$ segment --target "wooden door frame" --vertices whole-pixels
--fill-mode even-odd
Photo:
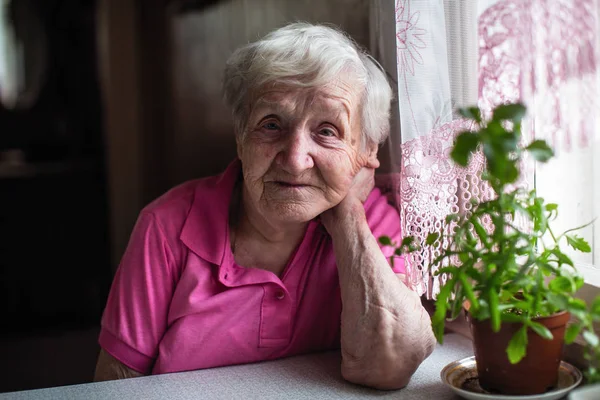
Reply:
[[[97,0],[97,32],[102,100],[104,116],[104,133],[109,212],[109,228],[112,268],[114,273],[128,242],[130,234],[141,209],[155,197],[165,190],[169,175],[166,162],[168,141],[166,133],[169,110],[168,81],[168,38],[166,4],[164,0]]]

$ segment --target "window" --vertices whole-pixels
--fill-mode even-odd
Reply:
[[[568,254],[577,265],[583,267],[590,267],[594,266],[600,270],[600,141],[596,138],[592,138],[593,140],[585,147],[568,150],[558,150],[555,158],[551,159],[548,163],[536,166],[535,177],[535,185],[538,192],[547,201],[559,204],[559,215],[554,224],[557,235],[567,229],[585,225],[596,218],[594,223],[581,230],[577,234],[585,238],[592,248],[591,253],[583,253],[575,251],[568,247]]]

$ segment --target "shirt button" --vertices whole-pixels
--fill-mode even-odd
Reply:
[[[279,300],[280,300],[284,299],[285,295],[284,291],[283,290],[279,290],[275,293],[275,297]]]

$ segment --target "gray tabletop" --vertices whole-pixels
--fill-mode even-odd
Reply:
[[[274,361],[180,373],[159,375],[116,381],[102,382],[0,394],[0,399],[133,399],[137,400],[148,399],[174,400],[179,399],[356,399],[374,398],[381,399],[415,399],[434,400],[457,399],[451,390],[443,385],[440,379],[440,371],[446,364],[473,354],[471,341],[457,334],[446,335],[443,347],[439,345],[429,358],[422,364],[407,387],[398,391],[378,391],[351,384],[343,380],[340,373],[340,352],[331,352],[292,357]]]

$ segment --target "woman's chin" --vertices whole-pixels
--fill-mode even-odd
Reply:
[[[318,209],[313,205],[307,205],[292,203],[279,203],[277,204],[271,204],[268,208],[268,214],[270,219],[274,219],[282,223],[291,224],[296,223],[300,224],[309,222],[321,214],[322,210]]]

